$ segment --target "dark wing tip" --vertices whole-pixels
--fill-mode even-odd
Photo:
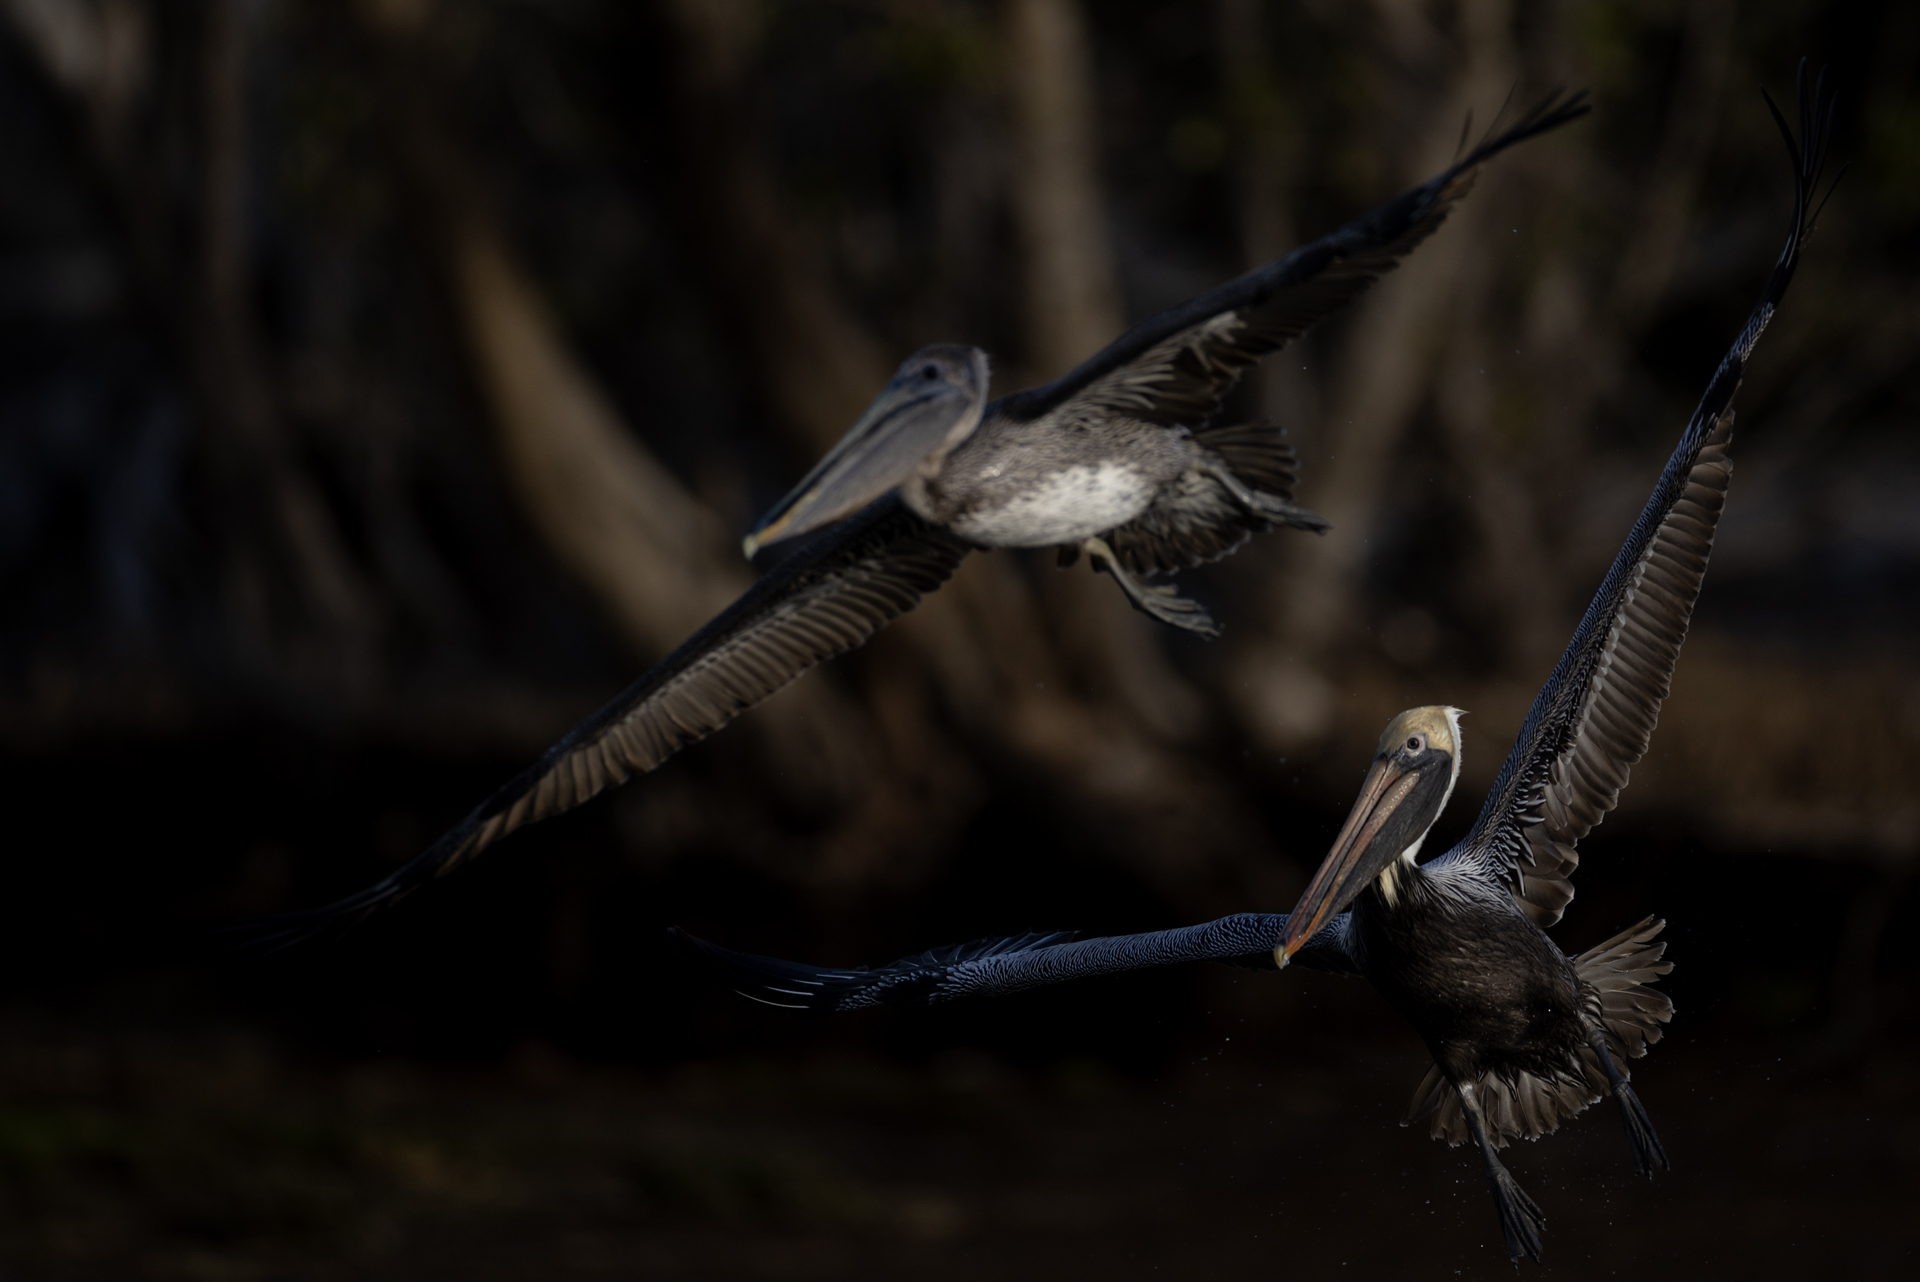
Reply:
[[[1761,93],[1786,145],[1795,176],[1795,203],[1789,236],[1762,297],[1762,308],[1778,304],[1790,283],[1806,240],[1812,235],[1818,216],[1846,171],[1844,164],[1824,197],[1816,197],[1831,145],[1837,94],[1829,84],[1827,70],[1821,68],[1809,93],[1807,59],[1801,58],[1796,74],[1798,136],[1770,94],[1763,88]]]
[[[1427,218],[1466,194],[1480,168],[1503,151],[1589,114],[1592,109],[1587,90],[1568,92],[1563,86],[1553,89],[1509,127],[1495,134],[1492,130],[1474,149],[1433,179],[1403,194],[1385,208],[1395,209],[1402,218]],[[1471,128],[1470,117],[1465,131]]]
[[[1474,167],[1516,144],[1567,124],[1590,113],[1592,109],[1587,90],[1570,92],[1563,86],[1557,86],[1505,131],[1487,138],[1454,167],[1455,172]]]
[[[978,964],[1014,963],[1075,939],[1076,931],[1037,931],[1009,937],[993,937],[928,950],[883,966],[831,969],[736,952],[708,943],[674,928],[669,937],[694,953],[701,961],[721,974],[737,994],[762,1003],[795,1010],[844,1011],[879,1005],[916,1005],[949,999],[964,992],[1005,991],[1031,986],[1031,981],[1013,983],[1011,987],[979,987]]]
[[[275,950],[357,923],[456,868],[522,826],[572,808],[637,774],[646,773],[688,745],[716,731],[809,668],[859,644],[950,578],[968,546],[914,516],[890,493],[781,562],[676,649],[560,740],[406,865],[365,890],[317,909],[271,918],[237,928],[251,946]]]
[[[223,932],[235,941],[235,946],[244,951],[273,953],[321,938],[338,937],[458,864],[471,850],[471,838],[484,820],[484,806],[443,836],[421,854],[367,888],[317,908],[266,916],[242,923]]]
[[[424,877],[408,879],[406,867],[372,886],[347,897],[315,909],[264,916],[221,930],[238,951],[272,954],[316,939],[337,937],[409,893]]]
[[[1471,833],[1458,849],[1488,851],[1492,830],[1534,804],[1520,791],[1523,781],[1542,778],[1548,760],[1575,751],[1571,737],[1589,705],[1591,669],[1578,666],[1599,648],[1627,607],[1622,587],[1640,559],[1648,554],[1692,485],[1692,475],[1713,432],[1731,427],[1731,404],[1748,360],[1786,291],[1818,207],[1813,202],[1831,139],[1834,99],[1823,70],[1809,94],[1805,59],[1798,68],[1800,133],[1797,139],[1770,95],[1763,94],[1786,143],[1795,171],[1795,202],[1789,234],[1762,297],[1713,376],[1659,482],[1555,670],[1541,690]],[[1669,579],[1668,606],[1644,605],[1641,621],[1654,617],[1644,611],[1667,608],[1665,674],[1670,678],[1704,571],[1717,511],[1710,519],[1688,518],[1697,544],[1683,594],[1672,590],[1672,568],[1660,572]],[[1615,796],[1625,783],[1625,769],[1640,760],[1638,756],[1606,766],[1619,782],[1589,776],[1572,755],[1563,757],[1580,776],[1580,787],[1595,792],[1605,783]],[[1646,682],[1640,734],[1649,736],[1668,687],[1665,678]],[[1614,721],[1610,731],[1589,741],[1596,755],[1617,750],[1624,729]],[[1644,663],[1656,655],[1643,636],[1637,647]],[[1576,841],[1599,820],[1587,817],[1571,840]],[[1636,687],[1616,679],[1613,690],[1626,691]],[[1560,700],[1567,688],[1583,692],[1570,699]],[[1724,493],[1726,473],[1721,469],[1718,487]],[[1558,843],[1572,856],[1571,841]],[[1502,855],[1512,870],[1512,855]]]
[[[784,1009],[818,1011],[841,1010],[848,998],[857,995],[872,973],[863,969],[833,970],[737,952],[712,944],[675,927],[668,928],[668,937],[717,973],[740,995],[754,1001]]]

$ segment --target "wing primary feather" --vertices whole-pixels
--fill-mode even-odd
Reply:
[[[1083,364],[1054,382],[999,399],[984,413],[1025,422],[1084,398],[1150,421],[1194,427],[1207,420],[1246,366],[1292,341],[1368,287],[1428,237],[1470,189],[1481,166],[1506,149],[1587,114],[1586,93],[1569,94],[1557,88],[1508,129],[1486,139],[1446,171],[1275,262],[1249,272],[1181,306],[1140,322]]]
[[[321,908],[250,923],[237,931],[251,945],[277,949],[325,930],[359,921],[462,863],[523,824],[569,809],[628,776],[653,770],[681,748],[715,731],[816,664],[858,644],[944,582],[968,552],[968,545],[910,513],[891,493],[775,567],[732,604],[604,707],[584,721],[412,861],[363,891]]]
[[[1823,70],[1810,94],[1804,59],[1797,72],[1800,132],[1797,139],[1770,96],[1766,103],[1785,138],[1795,177],[1793,212],[1788,234],[1757,305],[1712,378],[1639,517],[1550,677],[1539,694],[1469,836],[1434,865],[1456,861],[1509,887],[1524,910],[1543,926],[1555,922],[1572,893],[1568,879],[1577,863],[1576,842],[1611,810],[1650,740],[1698,596],[1731,472],[1732,402],[1749,358],[1793,278],[1819,207],[1814,204],[1831,137],[1834,101]]]
[[[881,1005],[932,1004],[967,997],[997,996],[1041,986],[1133,970],[1202,960],[1274,970],[1272,951],[1284,936],[1286,916],[1248,913],[1229,916],[1203,925],[1136,935],[1077,940],[1073,932],[1035,932],[937,948],[873,969],[826,969],[728,950],[671,928],[668,935],[721,974],[734,991],[770,1004],[794,1006],[775,997],[799,997],[798,1009],[844,1011]],[[1294,964],[1339,974],[1358,973],[1346,948],[1347,914],[1324,926],[1294,958]]]

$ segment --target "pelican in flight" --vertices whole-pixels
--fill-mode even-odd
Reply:
[[[935,345],[909,359],[861,420],[745,538],[746,553],[844,519],[885,494],[895,494],[931,539],[936,531],[966,548],[1058,548],[1063,568],[1085,553],[1095,570],[1109,573],[1134,607],[1169,625],[1212,637],[1220,631],[1200,604],[1143,580],[1227,556],[1251,535],[1279,526],[1325,531],[1323,519],[1294,505],[1295,457],[1278,428],[1263,424],[1210,425],[1244,368],[1277,351],[1368,287],[1437,229],[1494,154],[1586,113],[1583,94],[1563,101],[1558,93],[1442,174],[1292,255],[1141,323],[1063,378],[980,406],[988,380],[987,358],[979,349]]]
[[[415,858],[377,884],[329,906],[270,922],[265,938],[285,940],[361,918],[455,868],[509,833],[658,767],[682,748],[718,730],[815,665],[859,645],[941,585],[974,548],[1059,546],[1063,562],[1083,551],[1147,614],[1210,636],[1217,631],[1201,606],[1141,579],[1226,556],[1252,533],[1283,525],[1322,530],[1325,522],[1292,504],[1295,458],[1276,428],[1209,424],[1244,369],[1296,339],[1392,269],[1437,229],[1499,152],[1586,114],[1584,96],[1555,94],[1440,174],[1287,256],[1136,325],[1082,365],[1054,382],[987,403],[988,365],[978,348],[931,346],[906,361],[850,431],[746,539],[746,551],[817,530],[818,536],[759,579],[744,595]]]
[[[1800,72],[1800,143],[1768,99],[1793,159],[1796,183],[1792,226],[1758,306],[1724,358],[1565,652],[1538,695],[1470,834],[1452,849],[1421,861],[1422,845],[1459,781],[1463,747],[1459,708],[1438,705],[1407,710],[1388,723],[1349,817],[1292,914],[1242,913],[1188,929],[1076,941],[1069,933],[1030,934],[938,949],[873,969],[825,969],[736,953],[675,933],[749,997],[784,1007],[822,1011],[993,995],[1088,976],[1200,960],[1277,970],[1293,965],[1368,979],[1407,1018],[1432,1052],[1433,1064],[1417,1088],[1403,1124],[1426,1121],[1434,1137],[1478,1146],[1511,1258],[1540,1255],[1541,1212],[1500,1161],[1498,1151],[1516,1139],[1539,1137],[1607,1095],[1615,1100],[1639,1174],[1668,1166],[1666,1153],[1628,1078],[1627,1063],[1660,1039],[1673,1005],[1650,986],[1671,969],[1653,917],[1570,959],[1546,933],[1571,899],[1578,841],[1610,811],[1648,745],[1700,589],[1731,474],[1732,400],[1754,347],[1786,292],[1817,211],[1812,205],[1833,113],[1823,79],[1811,100]]]

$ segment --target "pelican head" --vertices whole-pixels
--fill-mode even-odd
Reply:
[[[981,349],[961,345],[944,344],[925,347],[904,363],[862,416],[810,473],[758,523],[743,541],[749,559],[760,547],[810,531],[843,518],[916,475],[932,476],[955,447],[979,426],[989,383],[988,359]]]
[[[1285,941],[1276,951],[1276,959],[1283,968],[1297,950],[1331,918],[1347,908],[1368,884],[1377,878],[1390,904],[1396,898],[1399,868],[1412,864],[1431,826],[1440,815],[1458,779],[1461,758],[1460,709],[1444,706],[1425,706],[1404,711],[1389,722],[1378,743],[1376,755],[1353,808],[1330,851],[1290,917]]]

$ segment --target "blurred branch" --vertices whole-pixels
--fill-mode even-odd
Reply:
[[[1053,378],[1096,352],[1119,333],[1123,319],[1096,169],[1099,160],[1091,56],[1079,0],[1007,0],[1004,15],[1011,125],[1012,194],[1022,256],[1028,371],[1036,382]]]
[[[213,531],[224,558],[230,610],[241,667],[269,668],[276,679],[365,697],[372,682],[377,611],[332,513],[296,452],[260,348],[250,304],[247,264],[248,37],[239,0],[208,0],[193,13],[155,10],[137,0],[6,0],[6,12],[52,82],[64,90],[86,119],[91,158],[126,236],[129,258],[160,340],[174,345],[198,392],[204,451],[215,501],[194,513]],[[166,104],[154,92],[162,23],[190,46],[197,75],[188,137],[199,147],[143,147],[134,134],[141,113],[164,116]],[[179,170],[190,160],[199,180],[199,204],[184,216],[173,206]],[[197,278],[181,273],[176,250],[183,241],[193,244]]]
[[[1099,156],[1091,53],[1078,0],[1009,0],[1005,10],[1013,204],[1021,256],[1028,372],[1036,382],[1057,377],[1119,335],[1125,324],[1105,223],[1106,202],[1096,170]],[[1151,623],[1132,609],[1104,578],[1083,572],[1060,575],[1046,597],[1069,664],[1095,678],[1098,694],[1118,697],[1152,736],[1178,740],[1196,732],[1205,714],[1201,697],[1166,661]]]
[[[1276,621],[1277,650],[1265,647],[1236,655],[1235,672],[1255,695],[1243,704],[1261,736],[1285,749],[1317,741],[1330,730],[1335,708],[1322,669],[1361,625],[1361,599],[1368,549],[1398,439],[1429,395],[1442,360],[1469,264],[1490,268],[1473,250],[1477,195],[1424,248],[1357,305],[1330,375],[1324,432],[1304,472],[1303,499],[1333,524],[1325,538],[1289,541],[1284,614]],[[1406,187],[1442,169],[1456,154],[1468,112],[1505,99],[1515,79],[1507,0],[1470,0],[1458,9],[1465,59],[1441,105],[1434,106],[1416,85],[1402,90],[1414,100],[1389,105],[1388,120],[1423,119],[1426,126],[1394,167],[1393,186]],[[1425,24],[1402,21],[1383,24],[1401,43],[1402,58],[1428,57],[1445,44],[1438,32],[1420,41]]]
[[[201,13],[202,208],[201,215],[203,325],[190,327],[205,401],[219,427],[227,488],[236,506],[265,499],[296,565],[305,599],[328,635],[321,652],[338,661],[334,679],[363,687],[371,678],[374,606],[325,501],[297,462],[255,332],[250,308],[246,241],[248,181],[247,33],[240,0],[206,0]],[[243,539],[237,548],[242,574],[255,580],[237,585],[244,599],[267,600],[275,574],[269,566],[254,564]]]
[[[952,582],[897,625],[879,648],[883,654],[905,641],[963,728],[1058,787],[1095,823],[1103,816],[1118,844],[1157,882],[1183,895],[1249,821],[1237,802],[1158,743],[1160,736],[1186,733],[1195,722],[1197,701],[1160,656],[1155,641],[1108,583],[1089,575],[1067,576],[1036,595],[1015,559],[1003,554],[969,559]],[[668,33],[683,222],[716,288],[717,302],[771,404],[820,448],[843,433],[886,376],[879,343],[836,297],[819,254],[796,235],[747,118],[753,30],[738,6],[663,0],[660,11]],[[1067,318],[1087,351],[1117,334],[1121,322],[1102,233],[1097,256],[1084,252],[1089,224],[1056,216],[1062,207],[1099,228],[1102,208],[1092,176],[1089,69],[1084,48],[1057,42],[1045,47],[1067,63],[1029,62],[1041,77],[1080,76],[1053,101],[1067,103],[1077,118],[1046,117],[1084,148],[1073,162],[1079,186],[1052,206],[1034,250],[1050,260],[1061,242],[1078,273],[1062,287],[1078,309]],[[949,795],[934,780],[913,778],[956,768],[924,747],[939,738],[913,726],[935,711],[909,696],[910,683],[894,681],[875,713],[892,741],[923,745],[913,752],[886,752],[892,774],[865,816],[850,821],[874,844],[832,852],[834,863],[848,870],[869,866],[886,841],[913,841],[929,816],[900,813],[897,797]],[[1044,158],[1060,154],[1056,136],[1027,153]],[[1125,696],[1122,716],[1104,706],[1116,688]],[[1015,184],[1030,176],[1017,162]]]
[[[1278,79],[1267,56],[1259,0],[1213,0],[1216,46],[1221,67],[1229,126],[1236,146],[1234,181],[1238,197],[1242,257],[1249,267],[1274,260],[1297,245],[1297,233],[1284,194],[1296,162]]]
[[[718,521],[653,460],[623,423],[597,383],[572,355],[523,268],[515,261],[486,199],[440,112],[439,69],[427,44],[431,5],[370,0],[363,8],[382,44],[384,102],[405,187],[415,201],[423,238],[439,253],[475,374],[499,433],[506,477],[532,523],[564,566],[591,588],[643,660],[664,654],[747,586],[751,575],[732,551]]]
[[[1675,272],[1699,184],[1723,113],[1735,30],[1735,7],[1731,0],[1694,0],[1687,6],[1684,60],[1667,113],[1668,124],[1656,159],[1639,186],[1642,193],[1632,238],[1621,256],[1610,302],[1619,329],[1629,334],[1639,328],[1666,291]]]
[[[1259,0],[1213,0],[1215,44],[1222,75],[1243,268],[1250,269],[1277,259],[1298,245],[1298,232],[1287,199],[1287,187],[1298,178],[1300,142],[1290,121],[1281,83],[1268,55]],[[1250,400],[1261,416],[1286,428],[1297,448],[1304,448],[1314,440],[1317,414],[1312,385],[1297,368],[1300,347],[1246,373]]]
[[[446,251],[476,369],[498,427],[508,476],[530,517],[560,561],[593,590],[640,652],[650,657],[664,654],[745,590],[752,579],[717,519],[647,454],[593,380],[565,347],[548,311],[488,220],[470,213],[448,231]]]
[[[385,95],[404,181],[419,206],[423,238],[438,249],[477,380],[498,431],[507,481],[558,561],[592,591],[644,662],[660,658],[745,590],[752,579],[717,518],[656,462],[624,424],[593,376],[574,358],[527,275],[515,259],[438,106],[438,70],[428,45],[430,5],[369,0],[363,11],[382,45]],[[773,774],[797,799],[829,808],[852,792],[869,766],[853,711],[819,680],[804,678],[750,716],[780,767]]]
[[[682,222],[723,302],[728,320],[751,359],[745,362],[759,386],[761,400],[793,437],[797,454],[809,458],[827,450],[858,417],[892,371],[881,345],[841,304],[829,286],[816,249],[781,219],[773,178],[754,141],[744,80],[755,48],[757,7],[751,0],[657,0],[666,39],[680,194],[688,214]]]
[[[105,155],[117,158],[124,143],[128,117],[152,79],[153,39],[150,16],[144,0],[0,0],[0,6],[42,63],[50,78],[84,105],[96,146]]]
[[[1463,611],[1479,618],[1481,634],[1496,637],[1501,659],[1516,666],[1545,661],[1548,665],[1565,642],[1566,628],[1555,586],[1558,567],[1549,560],[1540,533],[1537,507],[1526,477],[1512,464],[1512,451],[1501,447],[1492,430],[1494,382],[1490,375],[1491,279],[1482,272],[1465,283],[1435,391],[1435,409],[1450,458],[1465,482],[1464,507],[1475,536],[1473,557],[1463,569]]]

